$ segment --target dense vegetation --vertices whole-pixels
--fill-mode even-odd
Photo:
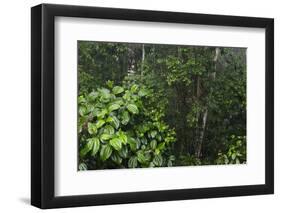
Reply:
[[[78,106],[79,110],[78,121],[79,170],[101,169],[175,166],[229,164],[246,163],[246,49],[240,48],[210,47],[200,47],[146,44],[106,43],[100,42],[78,41],[78,71],[79,89]]]

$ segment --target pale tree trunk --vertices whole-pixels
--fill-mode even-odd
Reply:
[[[205,132],[207,120],[208,114],[208,107],[206,106],[203,113],[202,122],[202,126],[201,131],[199,137],[199,139],[196,152],[195,153],[196,157],[199,158],[201,157],[202,153],[202,149],[203,143]],[[209,80],[215,80],[216,76],[217,68],[218,59],[220,54],[220,48],[216,48],[215,51],[215,55],[213,60],[214,62],[214,71],[211,75],[210,77],[211,79]]]

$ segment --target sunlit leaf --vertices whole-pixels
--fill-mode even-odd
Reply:
[[[112,138],[112,135],[104,133],[104,134],[101,135],[100,138],[103,142],[104,141],[111,139],[109,138]]]
[[[90,139],[93,141],[93,145],[91,155],[94,156],[98,151],[100,147],[100,143],[99,139],[95,137],[95,138]]]
[[[115,95],[122,93],[124,90],[123,88],[119,86],[115,86],[115,88],[114,86],[112,90]]]
[[[110,116],[112,117],[108,117],[106,121],[112,124],[112,127],[113,125],[115,129],[118,129],[120,124],[120,122],[116,116]]]
[[[88,132],[91,134],[97,134],[97,129],[96,125],[92,123],[88,123]]]
[[[127,107],[127,108],[130,112],[134,114],[138,114],[139,112],[138,107],[137,106],[133,104],[129,104]]]
[[[109,113],[120,108],[120,105],[118,104],[111,104],[108,108]]]
[[[114,128],[110,125],[106,125],[104,128],[104,129],[103,133],[110,134],[108,135],[113,135],[115,131]]]
[[[96,127],[99,129],[101,127],[105,124],[105,121],[103,120],[98,120],[96,124]]]
[[[122,147],[122,140],[119,138],[114,138],[109,141],[110,144],[115,150],[120,151]]]

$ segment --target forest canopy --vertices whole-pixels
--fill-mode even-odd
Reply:
[[[216,47],[152,44],[120,43],[85,41],[78,41],[78,80],[79,84],[78,105],[78,140],[79,154],[78,170],[133,168],[207,165],[230,164],[241,164],[246,163],[246,48]]]

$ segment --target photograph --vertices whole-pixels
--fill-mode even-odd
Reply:
[[[235,13],[235,10],[223,12],[211,4],[201,4],[202,9],[187,7],[173,8],[173,3],[168,7],[153,6],[151,1],[148,7],[131,7],[125,3],[121,5],[70,5],[45,3],[32,6],[30,14],[31,21],[28,35],[31,39],[30,58],[30,75],[24,75],[30,79],[30,144],[30,175],[30,205],[43,209],[123,204],[155,202],[187,200],[215,198],[248,196],[234,199],[247,205],[244,209],[251,211],[257,200],[266,195],[269,200],[274,196],[274,137],[274,90],[275,86],[274,71],[274,14],[281,14],[267,9],[263,14],[252,5],[243,3],[248,12]],[[263,205],[255,209],[265,209],[278,204],[270,202],[257,202]],[[6,141],[10,142],[11,136],[16,132],[15,128],[10,128],[13,134],[9,134]],[[211,205],[203,205],[205,211],[212,211]],[[223,203],[222,209],[226,209],[233,204]],[[13,80],[23,81],[12,72]],[[14,94],[22,90],[15,90],[10,96],[16,100]],[[12,48],[11,52],[28,48]],[[178,207],[165,208],[169,212]],[[13,124],[20,119],[9,119]],[[193,209],[198,209],[197,201]],[[224,8],[230,8],[228,2]],[[216,203],[213,208],[218,211]],[[16,42],[21,45],[27,42]]]
[[[247,47],[198,46],[171,44],[131,43],[92,41],[78,40],[77,45],[77,57],[78,87],[77,102],[78,162],[77,171],[94,170],[168,167],[247,164],[247,157],[246,115],[247,111],[246,85],[247,79]]]

